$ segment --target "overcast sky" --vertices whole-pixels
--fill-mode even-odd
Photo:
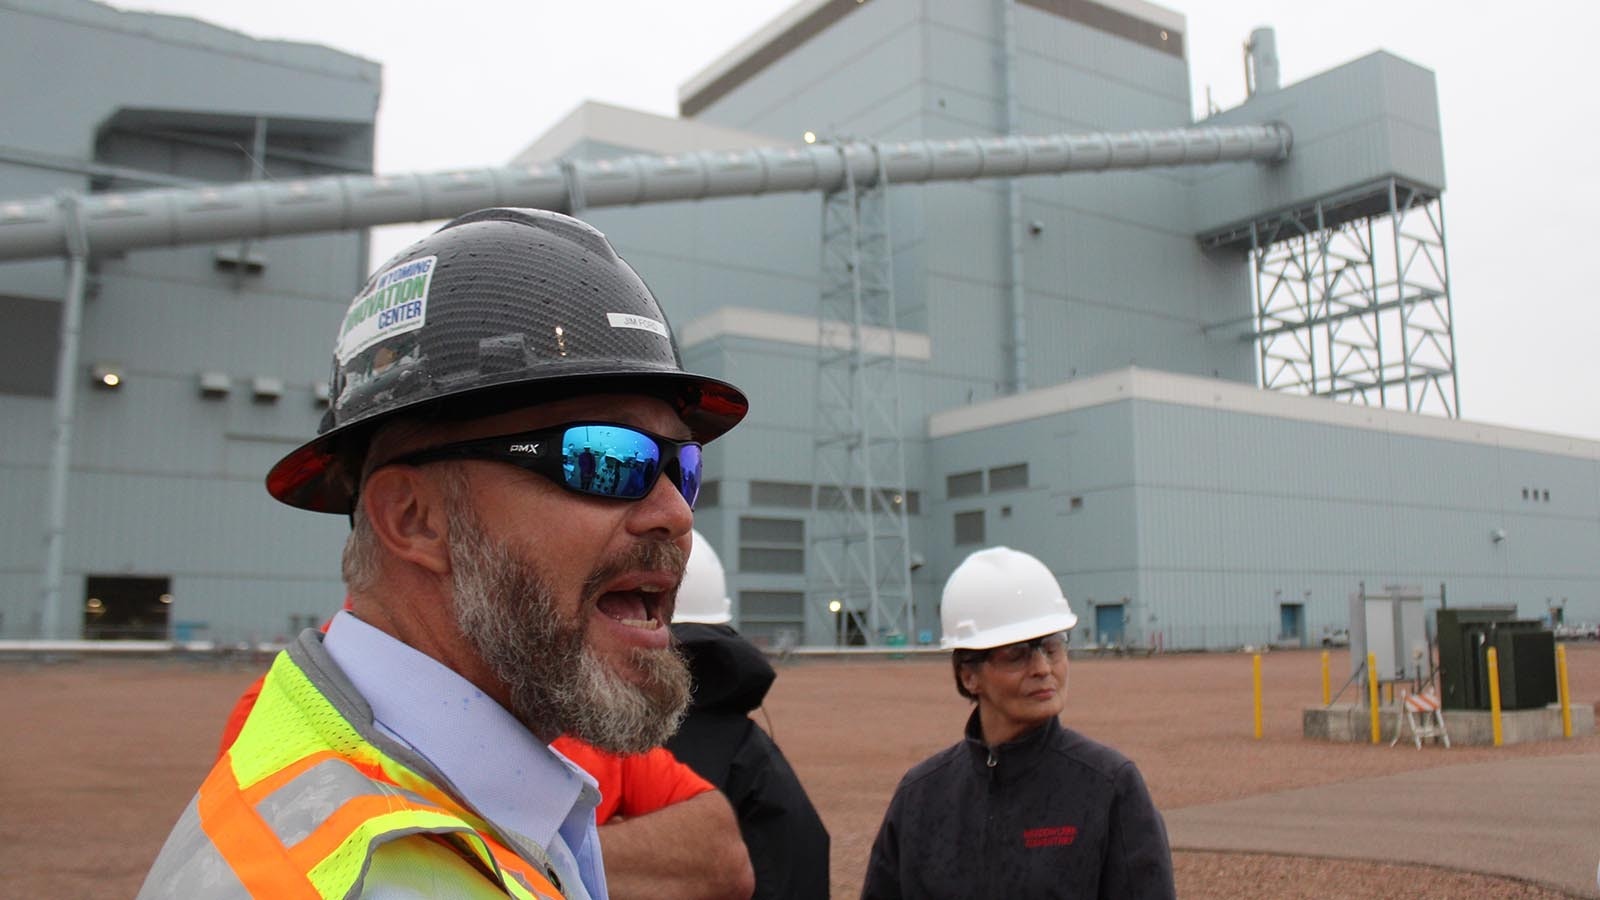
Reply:
[[[1194,111],[1202,114],[1207,97],[1224,109],[1244,99],[1241,46],[1255,26],[1273,25],[1285,85],[1381,48],[1437,73],[1448,185],[1444,200],[1463,418],[1600,440],[1600,354],[1594,351],[1600,316],[1590,256],[1600,191],[1593,37],[1600,32],[1600,3],[1529,0],[1512,4],[1457,0],[1339,0],[1172,0],[1164,5],[1186,15]],[[502,165],[586,98],[675,116],[678,86],[789,6],[793,0],[454,0],[445,4],[408,0],[122,0],[120,8],[192,15],[261,38],[281,38],[325,44],[384,64],[384,88],[378,123],[377,169],[381,173]],[[375,241],[380,251],[395,250],[418,231],[386,228]]]

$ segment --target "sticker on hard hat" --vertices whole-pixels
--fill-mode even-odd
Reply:
[[[670,340],[670,336],[666,327],[663,323],[652,319],[634,314],[616,313],[608,313],[607,315],[610,326],[614,328],[630,328],[649,331]]]
[[[335,354],[342,365],[363,351],[380,342],[422,327],[426,317],[426,302],[437,257],[429,256],[406,262],[383,272],[370,281],[367,288],[353,300],[342,323],[336,345]]]

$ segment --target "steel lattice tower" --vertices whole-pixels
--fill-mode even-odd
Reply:
[[[1254,272],[1254,331],[1261,388],[1330,397],[1358,404],[1432,413],[1451,418],[1460,417],[1442,199],[1436,194],[1391,177],[1381,182],[1202,240],[1209,246],[1248,244]]]
[[[809,565],[810,600],[834,622],[834,641],[847,644],[854,635],[874,646],[913,632],[916,617],[911,586],[904,455],[900,431],[901,418],[887,177],[878,147],[871,146],[877,176],[865,184],[848,174],[842,187],[823,195],[815,442]]]

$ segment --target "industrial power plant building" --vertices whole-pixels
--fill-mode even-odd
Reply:
[[[1000,543],[1037,555],[1059,576],[1089,643],[1176,648],[1309,643],[1347,622],[1350,594],[1399,587],[1451,605],[1515,605],[1522,617],[1600,620],[1600,443],[1465,421],[1459,417],[1444,223],[1444,159],[1433,73],[1381,51],[1291,85],[1279,85],[1270,31],[1252,35],[1252,95],[1241,105],[1193,122],[1183,16],[1142,0],[803,0],[681,88],[679,119],[588,103],[490,175],[371,178],[379,66],[327,48],[252,39],[192,20],[117,11],[85,0],[0,0],[0,71],[11,136],[0,158],[0,440],[0,636],[275,640],[328,616],[342,600],[337,557],[347,522],[280,507],[261,487],[267,467],[314,432],[329,398],[331,335],[367,274],[365,225],[450,216],[455,200],[541,197],[598,225],[651,286],[672,320],[688,368],[739,384],[753,402],[747,423],[710,447],[697,524],[725,561],[736,626],[769,646],[932,643],[942,582],[969,551]],[[231,215],[236,198],[259,198],[260,216]],[[812,188],[785,179],[785,165],[816,173]],[[118,59],[117,78],[72,60]],[[360,215],[319,213],[335,194]]]

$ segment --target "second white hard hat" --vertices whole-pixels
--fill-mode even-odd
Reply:
[[[725,624],[731,621],[731,601],[727,595],[725,570],[714,548],[702,534],[694,529],[692,549],[686,565],[685,575],[678,591],[676,607],[672,621],[676,623]]]
[[[944,588],[941,607],[942,649],[987,649],[1070,629],[1078,622],[1054,575],[1037,557],[999,545],[972,553],[953,571]]]

